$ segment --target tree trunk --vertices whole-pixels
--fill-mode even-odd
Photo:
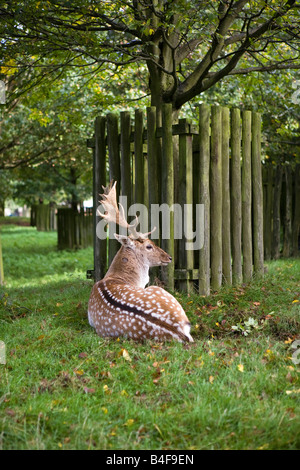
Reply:
[[[280,164],[276,167],[274,188],[273,209],[273,226],[272,249],[272,258],[277,260],[280,256],[280,204],[281,198],[282,180],[283,168]]]
[[[264,237],[265,257],[266,261],[271,259],[272,233],[272,214],[273,192],[273,176],[274,174],[273,169],[273,165],[268,165],[266,169],[267,176],[266,187],[265,196],[266,194],[265,207],[265,216],[264,220],[265,232]]]
[[[0,217],[1,217],[5,215],[5,200],[0,200]]]

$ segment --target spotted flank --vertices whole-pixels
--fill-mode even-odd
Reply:
[[[140,341],[147,338],[155,340],[169,340],[174,339],[181,342],[192,342],[193,340],[190,334],[190,324],[181,306],[173,296],[160,287],[155,286],[151,286],[145,289],[126,284],[116,284],[115,282],[102,280],[94,285],[88,308],[88,316],[90,325],[95,328],[98,335],[105,337],[125,337]]]

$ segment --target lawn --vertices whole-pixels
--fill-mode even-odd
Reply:
[[[93,267],[93,254],[91,248],[74,252],[57,250],[56,233],[42,233],[31,227],[3,225],[1,235],[4,263],[5,285],[0,288],[0,339],[5,344],[6,364],[0,364],[0,449],[111,449],[150,450],[247,449],[300,449],[299,399],[300,395],[298,355],[293,343],[299,336],[300,261],[295,259],[282,260],[268,263],[268,271],[263,279],[255,279],[247,285],[226,287],[208,297],[175,293],[191,321],[194,344],[185,345],[173,342],[161,344],[150,342],[139,344],[126,340],[109,340],[98,337],[88,323],[86,312],[92,281],[86,279],[86,270]]]

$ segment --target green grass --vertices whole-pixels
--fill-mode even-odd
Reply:
[[[205,299],[195,294],[189,296],[176,293],[193,325],[194,344],[184,345],[174,342],[159,344],[148,342],[141,344],[123,340],[108,340],[98,337],[88,323],[86,313],[92,283],[85,276],[86,269],[92,268],[92,249],[58,252],[56,246],[56,233],[41,233],[30,227],[3,226],[1,235],[4,261],[5,286],[0,287],[0,339],[6,344],[6,365],[0,365],[0,449],[280,449],[299,449],[299,367],[292,360],[292,344],[299,334],[299,294],[300,260],[282,260],[268,264],[268,272],[263,279],[255,279],[247,285],[227,287]],[[251,327],[248,335],[244,336],[243,329],[250,317],[254,319],[256,328]],[[236,332],[231,326],[240,326]]]

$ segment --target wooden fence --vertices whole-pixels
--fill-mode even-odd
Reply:
[[[35,204],[31,206],[30,225],[36,227],[38,231],[49,231],[57,229],[56,222],[56,207],[49,204]]]
[[[264,165],[263,170],[264,206],[264,255],[266,260],[277,259],[281,256],[286,257],[299,257],[300,241],[300,164],[293,165],[290,163],[275,165],[270,162]]]
[[[74,249],[85,248],[93,244],[93,208],[81,208],[79,212],[71,208],[65,207],[57,209],[57,223],[58,245],[58,249]]]
[[[112,179],[118,181],[118,193],[128,197],[128,207],[134,203],[142,203],[148,206],[165,203],[170,207],[176,202],[182,207],[186,204],[203,204],[204,242],[200,250],[185,250],[186,238],[174,240],[174,217],[170,219],[170,238],[159,243],[175,260],[167,267],[161,269],[161,278],[171,290],[174,286],[187,292],[196,289],[201,295],[209,295],[210,289],[216,290],[224,283],[249,281],[254,273],[261,275],[264,269],[263,262],[263,198],[261,168],[261,119],[258,113],[201,104],[199,108],[199,121],[196,125],[185,119],[180,119],[177,124],[172,124],[172,105],[165,104],[162,113],[162,127],[158,127],[156,121],[156,108],[147,107],[146,126],[144,112],[136,109],[133,123],[128,112],[121,112],[120,119],[113,113],[95,119],[94,135],[86,144],[93,149],[94,169],[94,269],[88,273],[97,281],[102,278],[119,246],[116,241],[96,238],[96,227],[99,220],[96,213],[102,188]]]

